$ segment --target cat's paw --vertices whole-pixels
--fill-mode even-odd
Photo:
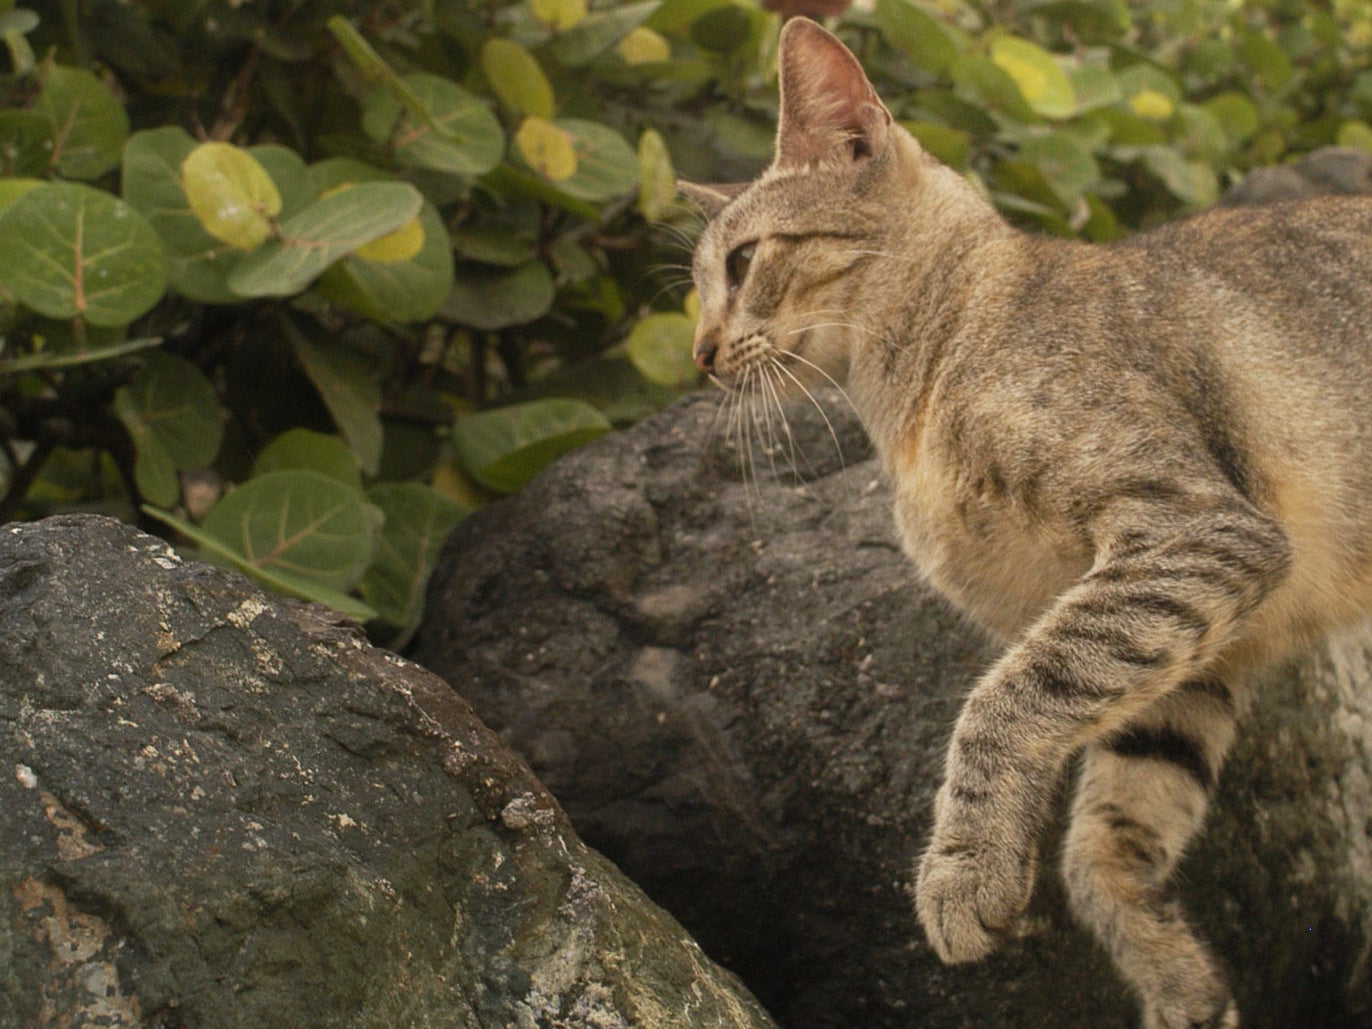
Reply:
[[[983,840],[976,846],[957,846],[941,840],[937,833],[921,861],[915,893],[916,911],[930,943],[944,963],[958,963],[978,960],[994,950],[1028,906],[1034,882],[1034,856],[1032,847],[1009,847]]]

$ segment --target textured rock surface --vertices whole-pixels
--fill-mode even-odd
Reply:
[[[803,407],[794,410],[801,485],[772,473],[792,465],[790,442],[720,414],[718,396],[706,394],[563,460],[512,499],[473,515],[450,539],[434,585],[417,657],[461,687],[483,718],[525,754],[580,830],[686,924],[710,953],[735,967],[778,1019],[792,1028],[864,1026],[1124,1027],[1137,1017],[1105,961],[1065,915],[1051,860],[1022,936],[982,965],[943,968],[923,942],[905,896],[955,712],[991,651],[921,587],[893,540],[886,493],[854,417],[839,404],[827,413],[850,456],[842,470],[825,422]],[[1372,1026],[1372,642],[1354,637],[1274,676],[1258,693],[1205,835],[1183,868],[1183,894],[1234,973],[1248,1027]],[[734,451],[746,428],[761,446],[750,465]]]
[[[579,841],[558,806],[527,769],[442,681],[369,645],[320,609],[266,597],[235,574],[179,561],[163,544],[111,520],[71,517],[0,530],[0,1026],[123,1025],[202,1026],[763,1026],[771,1023],[752,999],[604,859]]]
[[[1258,204],[1330,194],[1334,195],[1372,193],[1372,153],[1350,148],[1327,147],[1314,151],[1295,162],[1255,169],[1225,194],[1221,204],[1228,206]]]

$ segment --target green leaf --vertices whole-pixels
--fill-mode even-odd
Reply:
[[[280,225],[280,239],[269,241],[241,259],[229,277],[229,286],[242,297],[285,296],[300,292],[328,266],[350,252],[393,231],[417,215],[423,203],[422,195],[412,185],[397,182],[356,184],[318,200]]]
[[[589,63],[616,44],[632,29],[641,24],[657,10],[662,0],[641,0],[641,2],[613,6],[586,16],[569,29],[556,37],[547,46],[548,52],[561,64],[568,67],[579,67]]]
[[[514,492],[540,470],[559,456],[610,431],[610,422],[599,410],[581,401],[565,399],[551,399],[512,405],[463,417],[454,426],[453,442],[458,459],[466,472],[483,485],[499,492]]]
[[[313,188],[307,167],[299,154],[288,147],[278,144],[258,144],[247,149],[247,153],[258,162],[270,177],[280,195],[279,218],[289,218],[316,199],[320,191]]]
[[[947,71],[954,57],[966,49],[966,37],[959,31],[932,16],[911,0],[876,0],[874,11],[877,24],[883,36],[892,47],[906,55],[919,68],[938,75]]]
[[[971,153],[971,138],[967,132],[930,122],[906,122],[901,123],[920,143],[928,151],[941,161],[956,169],[965,168]]]
[[[95,179],[119,165],[123,146],[129,134],[129,120],[122,104],[92,73],[84,69],[48,66],[42,77],[42,88],[32,109],[49,120],[54,130],[54,147],[49,160],[63,176],[76,179]]]
[[[342,591],[355,586],[372,558],[377,517],[357,490],[329,476],[311,470],[289,470],[257,475],[228,493],[203,520],[202,530],[235,552],[253,569],[280,572]]]
[[[632,329],[626,343],[627,354],[636,368],[649,380],[663,385],[682,387],[695,383],[698,375],[692,356],[692,346],[694,327],[691,319],[681,313],[654,313],[640,320]]]
[[[1149,146],[1142,148],[1142,156],[1145,166],[1162,180],[1170,191],[1189,205],[1197,207],[1209,206],[1218,199],[1219,189],[1216,174],[1209,165],[1198,161],[1189,161],[1169,146]]]
[[[1075,113],[1077,104],[1071,81],[1052,55],[1030,41],[1009,35],[1000,35],[992,40],[990,48],[991,59],[1014,81],[1024,99],[1035,112],[1049,118],[1067,118]]]
[[[547,313],[551,307],[555,296],[555,285],[544,263],[535,260],[509,271],[495,271],[466,267],[456,275],[450,292],[442,306],[442,314],[446,320],[484,330],[494,330],[531,322]]]
[[[530,239],[499,226],[478,224],[458,227],[452,231],[452,243],[457,256],[466,260],[507,267],[522,265],[536,256],[536,249]]]
[[[157,439],[176,469],[194,469],[208,466],[217,455],[223,438],[223,420],[218,398],[212,385],[194,363],[163,351],[151,351],[143,357],[140,368],[131,381],[115,393],[115,409],[136,443],[145,438]]]
[[[207,303],[230,303],[241,299],[226,283],[242,252],[209,235],[191,209],[181,184],[180,169],[185,157],[195,148],[195,141],[180,128],[168,127],[135,133],[126,144],[122,172],[122,196],[149,220],[162,244],[170,287],[189,299]]]
[[[379,89],[368,95],[363,108],[363,129],[373,140],[392,146],[397,160],[405,165],[472,177],[484,174],[500,163],[504,153],[504,134],[497,119],[478,99],[450,80],[425,72],[414,72],[404,76],[405,85],[423,106],[424,117],[401,104],[391,89]]]
[[[389,641],[392,646],[400,645],[417,628],[424,606],[425,588],[445,538],[465,513],[463,508],[428,486],[416,483],[383,483],[371,487],[367,493],[368,500],[383,512],[385,519],[378,541],[375,557],[359,584],[360,593],[377,611],[380,619],[402,630],[402,639]]]
[[[411,322],[427,320],[439,312],[452,287],[454,262],[443,220],[433,204],[424,201],[418,220],[423,232],[423,245],[412,258],[399,262],[380,262],[369,260],[357,253],[347,256],[325,271],[316,287],[320,294],[371,319],[382,322]]]
[[[1238,49],[1241,58],[1258,77],[1266,89],[1272,92],[1279,92],[1290,82],[1294,74],[1294,68],[1290,58],[1282,48],[1263,31],[1250,31],[1241,38]]]
[[[1248,97],[1235,91],[1229,91],[1210,98],[1201,105],[1220,123],[1229,138],[1236,143],[1241,143],[1252,137],[1257,131],[1261,123],[1258,109]]]
[[[371,85],[384,89],[393,97],[397,104],[409,112],[417,121],[432,128],[436,124],[432,113],[423,99],[413,91],[412,85],[394,71],[347,19],[341,15],[333,15],[324,24],[338,41],[349,58]]]
[[[1040,120],[1034,109],[1030,106],[1012,76],[992,60],[971,52],[957,55],[950,66],[950,74],[957,84],[994,112],[1000,112],[1018,121],[1033,122]]]
[[[381,400],[380,383],[374,371],[350,349],[332,340],[308,340],[291,322],[283,322],[297,357],[364,472],[373,476],[379,467],[383,442],[383,428],[379,413]]]
[[[310,470],[326,475],[355,489],[361,490],[362,484],[356,458],[346,442],[338,437],[303,428],[294,428],[280,434],[271,440],[258,456],[253,465],[252,475],[256,477],[277,471]]]
[[[509,110],[520,115],[532,115],[546,119],[553,117],[555,103],[553,89],[537,60],[518,43],[499,37],[491,37],[484,45],[481,52],[481,66],[494,93]]]
[[[243,250],[251,250],[266,240],[272,232],[275,216],[281,212],[282,198],[272,178],[257,160],[246,151],[225,142],[212,141],[198,145],[186,156],[181,165],[182,185],[192,210],[205,230],[215,238]]]
[[[48,117],[28,111],[12,109],[0,111],[0,173],[9,176],[42,176],[49,167],[50,156],[55,147],[55,126]]]
[[[556,189],[574,198],[599,203],[634,192],[637,187],[637,157],[635,151],[616,130],[598,123],[578,119],[562,118],[552,123],[570,136],[576,156],[575,174],[554,183]]]
[[[1100,169],[1092,155],[1065,133],[1054,133],[1027,141],[1021,148],[1020,156],[1037,167],[1046,182],[1067,208],[1072,208],[1086,191],[1100,180]]]
[[[527,115],[522,121],[514,136],[515,146],[524,163],[543,177],[555,183],[569,178],[576,173],[578,163],[576,151],[571,136],[564,130],[545,118]]]
[[[153,228],[137,210],[112,195],[82,184],[50,183],[27,191],[0,214],[0,282],[24,305],[45,316],[57,319],[82,318],[94,326],[126,325],[150,309],[165,291],[166,273],[161,247]]]

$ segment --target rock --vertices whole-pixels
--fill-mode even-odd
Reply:
[[[955,712],[993,651],[917,580],[895,543],[887,495],[856,419],[842,404],[791,410],[799,482],[792,478],[792,443],[781,430],[722,412],[719,394],[702,394],[556,463],[516,496],[472,515],[450,538],[433,584],[416,657],[460,687],[482,718],[519,750],[562,803],[580,832],[685,923],[709,953],[735,969],[783,1025],[791,1027],[1125,1027],[1137,1017],[1106,959],[1066,914],[1049,839],[1043,879],[1022,936],[978,966],[942,967],[924,942],[907,896]],[[1246,721],[1207,830],[1182,870],[1183,895],[1233,971],[1247,1026],[1372,1026],[1372,791],[1372,636],[1347,639],[1272,677]],[[761,445],[752,460],[739,457],[737,444],[749,437]]]
[[[179,560],[166,545],[113,520],[68,516],[0,531],[0,1026],[598,1026],[771,1026],[762,1008],[608,862],[581,842],[549,792],[446,684],[414,665],[372,647],[320,608],[268,597],[236,574]]]
[[[1372,194],[1372,153],[1357,149],[1330,146],[1318,149],[1291,163],[1254,169],[1243,180],[1227,191],[1221,201],[1221,206],[1234,206],[1246,204],[1263,204],[1328,194]]]

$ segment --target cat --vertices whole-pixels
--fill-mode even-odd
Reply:
[[[780,111],[773,162],[752,184],[680,187],[706,214],[691,267],[700,302],[694,359],[722,387],[767,396],[829,380],[844,384],[890,479],[899,540],[929,582],[1008,646],[971,693],[952,733],[930,839],[918,865],[913,905],[932,947],[946,963],[980,960],[1012,929],[1031,897],[1039,836],[1071,757],[1083,755],[1061,861],[1071,904],[1138,996],[1149,1029],[1237,1026],[1239,1016],[1220,961],[1188,924],[1170,876],[1204,816],[1254,670],[1365,614],[1372,596],[1372,200],[1346,198],[1208,212],[1108,246],[1035,236],[1010,226],[963,176],[934,159],[889,114],[850,51],[818,24],[796,17],[779,38]]]

